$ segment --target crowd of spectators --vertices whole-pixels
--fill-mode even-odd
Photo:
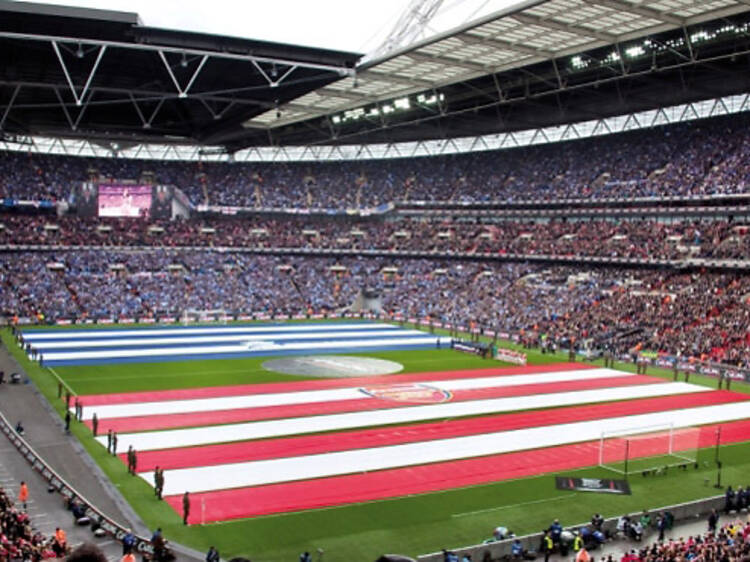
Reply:
[[[54,250],[0,253],[0,315],[54,319],[158,317],[196,308],[275,314],[344,310],[366,286],[381,293],[384,310],[453,323],[471,321],[491,329],[517,334],[526,343],[545,346],[582,346],[586,341],[622,354],[636,348],[749,365],[750,277],[735,274],[700,272],[597,270],[516,263],[441,262],[440,254],[623,258],[632,260],[747,259],[750,254],[749,226],[732,220],[519,220],[480,222],[399,216],[361,218],[265,215],[162,221],[6,214],[0,215],[0,245],[46,245]],[[89,178],[145,180],[180,187],[194,203],[258,206],[363,207],[399,200],[479,201],[713,194],[745,192],[750,185],[750,113],[600,137],[524,148],[449,156],[334,163],[245,163],[161,162],[107,158],[97,159],[0,152],[0,197],[67,199],[73,188]],[[257,255],[244,250],[289,249],[436,253],[433,260],[328,258]],[[108,248],[84,250],[77,245]]]
[[[710,562],[744,562],[750,559],[750,523],[742,521],[738,519],[723,525],[713,532],[674,539],[656,541],[649,545],[639,549],[633,549],[623,555],[620,562],[656,562],[679,561]]]
[[[29,516],[24,510],[17,507],[8,492],[0,488],[0,561],[20,560],[34,562],[46,559],[61,557],[65,550],[65,542],[61,547],[54,537],[46,537],[40,533],[33,530]]]
[[[346,162],[249,163],[165,162],[116,158],[89,158],[4,152],[0,154],[0,198],[66,200],[74,187],[93,177],[98,181],[148,178],[158,184],[178,186],[194,204],[281,207],[317,207],[326,208],[371,207],[395,201],[469,201],[622,197],[740,193],[750,188],[750,115],[741,114],[586,139],[528,147],[446,156]]]
[[[363,289],[380,294],[383,311],[421,319],[430,318],[448,324],[475,324],[497,331],[514,334],[530,345],[608,349],[622,355],[638,348],[687,357],[710,359],[750,367],[750,277],[736,273],[686,272],[653,270],[591,269],[522,263],[487,263],[426,260],[261,256],[236,251],[145,250],[29,252],[20,261],[15,253],[0,253],[0,315],[57,319],[160,317],[166,315],[177,317],[185,310],[221,309],[232,315],[247,312],[282,315],[343,311],[353,304]]]
[[[173,247],[239,247],[372,250],[537,255],[549,255],[567,257],[606,257],[669,260],[691,257],[746,259],[750,254],[750,238],[748,226],[725,220],[666,222],[656,220],[606,221],[509,221],[486,224],[439,220],[429,222],[415,219],[384,220],[320,219],[226,218],[148,222],[130,219],[85,219],[74,217],[7,215],[0,215],[0,244],[71,246],[83,245],[123,247],[146,246]]]

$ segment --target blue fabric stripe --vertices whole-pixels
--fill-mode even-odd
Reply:
[[[109,330],[90,330],[86,329],[80,330],[39,330],[23,331],[22,334],[27,341],[34,344],[34,334],[55,334],[60,336],[53,338],[47,338],[38,341],[50,342],[59,341],[73,341],[77,338],[70,338],[69,334],[95,333],[104,334],[111,331],[132,332],[128,334],[119,333],[95,338],[102,341],[126,338],[140,338],[144,339],[166,337],[190,337],[179,332],[189,329],[203,329],[207,331],[202,335],[209,335],[212,330],[230,327],[247,328],[247,331],[241,329],[226,334],[240,335],[244,334],[251,335],[270,335],[282,333],[308,333],[313,331],[303,329],[307,327],[314,326],[320,327],[324,326],[329,327],[332,332],[337,330],[337,323],[308,323],[293,325],[286,323],[270,323],[268,324],[253,324],[245,326],[162,326],[138,328],[113,328]],[[394,330],[385,326],[389,324],[367,321],[348,321],[340,324],[357,324],[359,329],[366,329],[373,327],[377,332]],[[156,330],[172,330],[175,334],[146,334],[141,331]],[[270,331],[258,330],[258,328],[276,329],[276,331]],[[277,330],[283,328],[283,332]],[[374,327],[383,327],[378,329]]]
[[[158,344],[150,345],[145,341],[143,345],[121,346],[114,345],[102,347],[88,346],[67,347],[63,348],[48,347],[38,349],[43,354],[58,352],[67,352],[72,353],[90,351],[103,351],[140,350],[180,348],[191,348],[196,346],[214,347],[224,345],[246,345],[246,342],[224,340],[216,342],[186,342],[171,344]],[[363,335],[347,337],[331,337],[336,335],[347,336],[349,332],[321,332],[319,337],[284,339],[277,340],[279,345],[289,345],[306,342],[312,343],[317,342],[385,339],[394,338],[424,338],[426,333],[414,334],[405,334],[402,329],[387,330],[385,333],[379,332],[368,335]],[[272,336],[280,334],[272,334],[261,340],[254,340],[253,343],[267,342],[276,343]]]
[[[344,353],[351,354],[362,354],[361,350],[333,346],[312,350],[288,350],[250,351],[238,353],[231,353],[201,354],[182,357],[178,356],[161,356],[157,355],[146,357],[133,357],[109,359],[103,358],[94,359],[76,360],[45,361],[44,365],[49,367],[83,365],[92,365],[130,363],[145,363],[203,360],[210,359],[228,359],[273,356],[277,356]],[[438,344],[407,344],[399,346],[393,346],[385,345],[381,347],[367,349],[367,353],[397,350],[435,349]]]
[[[327,321],[296,323],[290,321],[274,322],[240,322],[229,324],[198,324],[190,325],[158,324],[135,326],[128,324],[108,324],[106,328],[97,327],[93,324],[91,328],[73,328],[66,326],[55,329],[49,329],[33,327],[23,328],[21,333],[37,334],[76,332],[106,332],[114,330],[131,331],[165,330],[204,329],[238,328],[265,327],[283,327],[336,325],[336,323],[347,324],[368,324],[377,325],[383,323],[371,320],[352,318],[345,319],[334,319]]]

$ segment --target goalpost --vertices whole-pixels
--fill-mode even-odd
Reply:
[[[193,309],[185,309],[181,316],[181,321],[182,325],[188,325],[194,323],[217,323],[226,324],[229,317],[224,309],[207,309],[203,310]]]
[[[700,427],[675,428],[673,424],[630,428],[624,430],[602,431],[599,446],[599,466],[626,476],[630,473],[664,470],[668,468],[677,466],[685,468],[696,465],[701,431]]]

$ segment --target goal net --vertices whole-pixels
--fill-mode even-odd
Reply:
[[[684,467],[696,465],[700,438],[700,428],[695,427],[677,428],[671,425],[641,427],[618,431],[602,431],[599,445],[599,466],[624,475],[639,472],[664,470],[671,467],[679,466]]]
[[[184,325],[199,323],[219,323],[226,324],[231,318],[229,317],[224,309],[208,309],[204,310],[188,309],[183,311],[181,318],[181,323]]]

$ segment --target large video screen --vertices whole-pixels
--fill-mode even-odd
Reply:
[[[100,217],[147,217],[151,206],[152,196],[152,187],[148,186],[105,184],[100,184],[98,191],[98,213]]]

